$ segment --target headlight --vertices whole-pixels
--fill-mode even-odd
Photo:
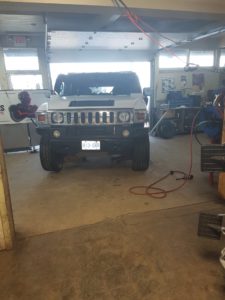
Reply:
[[[130,113],[128,112],[119,112],[118,114],[118,118],[119,122],[124,123],[131,121],[130,120]]]
[[[51,119],[52,119],[52,123],[63,123],[64,121],[64,117],[63,113],[59,112],[54,112],[53,114],[52,112]]]
[[[146,122],[147,120],[147,114],[146,110],[139,110],[135,111],[135,121],[138,122]]]

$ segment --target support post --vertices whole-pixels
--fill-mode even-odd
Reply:
[[[1,135],[0,138],[0,250],[11,249],[13,246],[14,236],[15,234],[13,218],[11,203],[8,181],[8,180],[6,167],[4,154],[3,149]]]
[[[3,48],[0,48],[0,87],[2,90],[6,90],[9,89],[8,79],[7,74],[5,67],[5,63],[4,58]]]

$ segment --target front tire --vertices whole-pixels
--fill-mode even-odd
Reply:
[[[50,144],[48,136],[43,136],[41,137],[40,146],[40,158],[41,164],[44,170],[49,171],[60,172],[63,167],[63,156],[55,152],[52,148],[51,144]]]
[[[133,150],[132,169],[135,171],[143,171],[147,170],[149,166],[150,156],[150,147],[149,136],[147,135],[143,138],[142,138],[135,140],[134,148]]]

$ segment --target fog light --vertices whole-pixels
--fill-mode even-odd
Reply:
[[[122,131],[123,138],[124,137],[128,137],[130,134],[129,130],[126,129]]]
[[[59,138],[61,135],[60,131],[59,130],[55,130],[53,131],[53,135],[55,138]]]

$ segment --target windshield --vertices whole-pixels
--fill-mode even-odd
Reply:
[[[55,91],[62,96],[81,95],[129,95],[132,93],[141,93],[141,89],[140,84],[138,78],[136,74],[131,72],[118,72],[116,73],[85,73],[79,74],[59,75],[56,81],[55,87]]]

